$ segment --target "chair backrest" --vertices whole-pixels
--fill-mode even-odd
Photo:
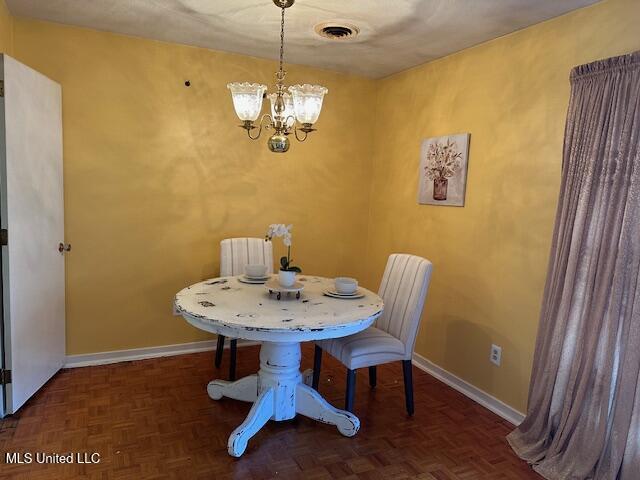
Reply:
[[[385,269],[379,290],[379,294],[384,300],[384,311],[376,322],[376,327],[398,338],[405,346],[405,359],[410,359],[413,352],[417,333],[432,272],[432,263],[424,258],[407,254],[392,254],[389,258]]]
[[[267,266],[267,273],[273,274],[273,262],[272,241],[266,241],[262,238],[232,238],[222,240],[220,246],[220,276],[229,276],[238,275],[244,273],[244,266],[248,264],[263,264]]]

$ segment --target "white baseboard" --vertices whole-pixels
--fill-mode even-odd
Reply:
[[[412,363],[418,368],[426,372],[494,413],[516,426],[520,424],[524,419],[525,415],[496,398],[462,379],[451,373],[422,356],[414,352]]]
[[[103,352],[87,354],[71,355],[66,356],[65,364],[63,368],[72,368],[96,365],[102,365],[128,361],[178,355],[215,350],[217,345],[217,340],[210,340],[170,345]],[[256,345],[260,342],[252,342],[240,339],[238,342],[238,347],[242,347],[252,345]],[[225,350],[229,345],[228,340],[225,344]]]

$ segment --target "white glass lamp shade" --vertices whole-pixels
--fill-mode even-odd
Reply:
[[[264,84],[251,84],[246,82],[244,83],[229,83],[227,86],[231,92],[233,103],[237,116],[243,121],[255,121],[260,114],[262,107],[263,96],[267,88]]]
[[[305,85],[297,85],[289,87],[289,91],[292,95],[295,114],[297,119],[300,123],[313,124],[317,121],[321,111],[324,95],[328,92],[327,88],[317,85],[303,84]]]
[[[283,97],[285,108],[284,112],[282,112],[283,122],[288,126],[292,126],[295,121],[295,114],[293,100],[292,96],[284,92]],[[275,109],[275,105],[277,94],[273,93],[266,95],[270,101],[271,107],[271,114],[273,119],[275,120],[276,114]]]

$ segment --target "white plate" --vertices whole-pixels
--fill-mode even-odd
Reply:
[[[271,278],[273,276],[270,274],[268,274],[264,276],[260,277],[253,277],[246,274],[242,274],[241,276],[249,280],[265,280],[265,281]]]
[[[254,278],[248,277],[245,275],[241,275],[238,277],[238,281],[242,283],[251,284],[263,284],[268,281],[271,277],[269,276],[261,278]]]
[[[331,298],[350,299],[357,299],[365,297],[365,293],[360,290],[358,290],[353,294],[341,294],[335,291],[331,290],[326,290],[322,292],[326,296],[333,297]]]
[[[346,296],[344,297],[352,296],[356,296],[362,294],[362,292],[360,289],[356,289],[356,291],[352,293],[343,293],[339,292],[334,288],[329,288],[324,291],[336,296]]]

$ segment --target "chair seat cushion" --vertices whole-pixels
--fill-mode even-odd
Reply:
[[[319,341],[315,343],[321,348],[339,360],[349,369],[356,369],[405,359],[405,347],[401,341],[389,334],[375,327],[369,327],[368,329],[353,335],[345,337]]]

